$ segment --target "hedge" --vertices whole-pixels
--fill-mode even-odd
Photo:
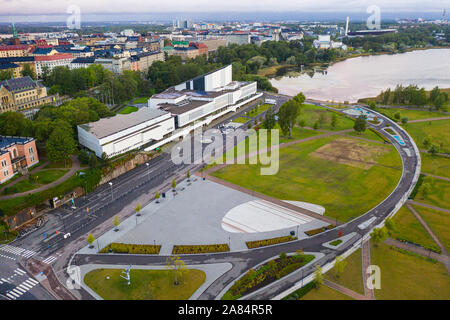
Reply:
[[[315,281],[312,281],[310,282],[304,286],[290,294],[282,299],[283,300],[298,300],[301,298],[314,288],[316,287],[316,285]]]
[[[211,245],[175,245],[173,248],[172,254],[195,254],[208,253],[225,252],[229,252],[230,250],[228,244],[215,244]]]
[[[323,232],[334,228],[337,227],[334,225],[328,225],[328,226],[316,229],[310,230],[305,232],[308,236],[312,236]]]
[[[289,235],[290,236],[279,237],[268,239],[263,240],[251,241],[246,242],[247,247],[250,249],[262,247],[281,243],[297,240],[297,237],[293,237]]]
[[[409,199],[414,199],[418,192],[424,180],[425,176],[422,174],[420,174],[417,182],[415,186],[415,187],[410,195]]]
[[[115,243],[111,243],[100,251],[100,253],[109,253],[111,249],[113,253],[128,254],[159,254],[161,247],[161,245],[147,245],[131,244]]]
[[[332,242],[330,242],[330,245],[335,246],[336,246],[342,243],[342,240],[338,239],[339,240],[336,240]]]
[[[369,128],[369,130],[371,130],[373,132],[383,140],[386,142],[390,143],[390,140],[386,138],[383,134],[373,128]]]

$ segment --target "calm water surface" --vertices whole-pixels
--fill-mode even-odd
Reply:
[[[312,78],[306,74],[296,77],[286,77],[271,80],[272,85],[278,89],[280,94],[295,95],[299,92],[303,92],[307,98],[323,100],[344,101],[354,102],[361,98],[377,96],[383,89],[394,88],[398,84],[406,85],[414,84],[429,90],[437,85],[441,88],[450,88],[450,49],[430,49],[392,55],[383,55],[351,58],[328,67],[327,74],[316,73]]]

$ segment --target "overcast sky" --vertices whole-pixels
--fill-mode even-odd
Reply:
[[[376,5],[386,12],[421,12],[440,11],[444,8],[450,9],[450,0],[332,0],[70,0],[0,0],[0,15],[65,14],[70,4],[79,6],[82,13],[88,14],[99,13],[128,13],[173,12],[203,12],[226,11],[240,11],[244,12],[259,11],[289,11],[318,12],[322,11],[333,12],[364,12],[369,5]]]

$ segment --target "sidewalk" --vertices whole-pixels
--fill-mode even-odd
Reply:
[[[410,204],[411,204],[424,207],[435,210],[440,211],[447,212],[445,213],[450,213],[450,210],[444,208],[438,207],[423,203],[412,200],[407,200],[407,203]]]
[[[356,300],[371,300],[366,296],[362,295],[352,290],[335,283],[328,280],[324,279],[324,285],[325,285],[331,288]]]
[[[362,265],[363,277],[363,281],[365,296],[367,300],[375,300],[375,297],[373,289],[368,288],[367,285],[369,277],[369,275],[367,272],[368,269],[371,264],[370,249],[370,241],[368,240],[362,244]]]
[[[24,180],[28,177],[26,175],[18,178],[12,182],[0,188],[0,194],[2,194],[5,189],[11,187]],[[49,161],[45,161],[39,166],[29,171],[30,174],[34,173],[37,171],[41,170],[50,163]]]

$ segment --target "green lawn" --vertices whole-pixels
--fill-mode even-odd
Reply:
[[[262,104],[262,105],[255,108],[245,113],[245,117],[246,116],[250,117],[255,118],[259,117],[262,113],[266,111],[274,105],[266,104]]]
[[[234,118],[233,122],[238,123],[246,123],[251,120],[251,119],[243,117],[239,117],[235,119]]]
[[[449,201],[450,197],[450,182],[445,180],[439,179],[434,178],[429,176],[425,176],[422,185],[421,185],[417,194],[414,199],[416,201],[447,209],[450,209],[450,205]],[[427,184],[431,187],[427,195],[423,194],[424,185]]]
[[[372,244],[371,251],[371,263],[380,267],[381,273],[381,289],[375,289],[375,295],[377,299],[386,300],[415,300],[419,299],[430,300],[446,300],[450,299],[450,278],[443,264],[439,263],[433,263],[419,257],[403,253],[392,249],[386,244],[381,244],[377,247]]]
[[[407,207],[402,207],[396,214],[393,219],[396,225],[396,230],[391,237],[396,239],[409,241],[420,245],[426,248],[431,248],[435,250],[440,251],[440,249],[417,219],[410,211]]]
[[[66,160],[66,164],[64,166],[64,161],[51,162],[42,169],[47,169],[64,168],[71,168],[72,166],[72,161],[70,158]]]
[[[416,210],[421,216],[425,221],[448,251],[450,251],[450,214],[442,211],[439,211],[419,206],[413,206]]]
[[[421,170],[422,172],[445,177],[450,178],[450,157],[439,156],[435,155],[436,156],[426,153],[421,153]]]
[[[348,257],[345,260],[347,263],[343,273],[338,277],[336,276],[334,268],[329,271],[325,274],[325,279],[334,282],[352,290],[363,295],[364,295],[364,290],[362,274],[362,262],[361,249],[358,249]]]
[[[306,126],[312,128],[315,122],[319,120],[320,116],[323,115],[325,123],[319,128],[325,130],[332,130],[331,126],[331,122],[332,116],[334,112],[326,110],[326,109],[315,105],[303,104],[301,108],[300,114],[297,118],[297,124],[301,118],[302,119],[305,120]],[[334,130],[336,131],[340,130],[351,129],[354,125],[354,121],[342,115],[338,114],[337,115],[338,122]]]
[[[450,120],[440,120],[436,121],[425,122],[415,123],[411,123],[404,126],[405,128],[411,135],[420,149],[424,149],[423,143],[424,139],[428,136],[430,137],[432,143],[438,145],[442,144],[442,149],[441,147],[440,152],[445,153],[450,153]]]
[[[65,175],[70,170],[66,169],[60,170],[54,169],[50,169],[48,170],[43,170],[36,173],[31,176],[33,180],[34,181],[35,181],[39,184],[43,184],[43,185],[51,183],[59,179]]]
[[[3,195],[7,195],[29,191],[34,189],[39,188],[39,185],[29,182],[28,178],[24,180],[19,182],[14,185],[11,186],[6,188],[3,192]]]
[[[432,118],[443,117],[449,116],[446,114],[438,112],[424,111],[407,109],[397,108],[376,108],[375,112],[376,111],[379,112],[392,118],[394,118],[394,116],[398,111],[401,115],[400,119],[406,117],[410,120],[415,120]]]
[[[376,134],[371,130],[368,129],[366,130],[360,134],[355,131],[350,132],[346,134],[346,135],[363,138],[371,140],[383,142],[383,139]]]
[[[312,289],[299,300],[353,300],[353,298],[352,298],[324,285],[322,285],[317,289]]]
[[[163,270],[138,270],[132,269],[130,273],[131,284],[128,286],[125,280],[120,277],[123,269],[98,269],[90,272],[84,277],[84,282],[99,295],[106,300],[186,300],[190,298],[201,285],[205,282],[206,276],[203,271],[193,269],[188,271],[179,285],[174,285],[173,271]],[[108,275],[111,279],[105,279]]]
[[[144,103],[148,103],[148,101],[150,97],[142,97],[140,98],[139,98],[133,101],[133,103],[137,104]]]
[[[119,112],[119,114],[129,114],[135,112],[139,110],[137,107],[129,106],[126,107]]]
[[[213,175],[219,178],[230,182],[282,200],[290,200],[310,202],[324,206],[326,210],[325,215],[344,221],[359,216],[375,206],[387,196],[395,188],[401,175],[401,160],[395,149],[391,146],[341,137],[328,137],[305,142],[280,149],[279,172],[275,175],[260,176],[260,165],[231,165],[216,171]],[[384,154],[366,160],[370,162],[375,162],[382,165],[374,165],[368,169],[353,166],[314,156],[310,154],[321,147],[337,139],[353,142],[355,146],[370,151],[374,146],[378,150],[384,150]]]

